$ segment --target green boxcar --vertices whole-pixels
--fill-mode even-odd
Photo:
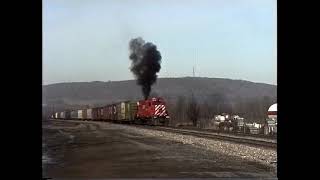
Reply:
[[[137,110],[137,106],[136,102],[132,101],[126,101],[117,104],[117,112],[118,112],[117,116],[117,120],[122,121],[133,121]]]

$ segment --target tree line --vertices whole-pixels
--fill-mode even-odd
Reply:
[[[267,113],[268,109],[272,104],[276,103],[276,99],[268,96],[264,96],[260,98],[255,98],[249,99],[238,97],[231,100],[221,93],[212,94],[212,95],[204,97],[201,102],[199,99],[201,99],[191,92],[189,96],[179,96],[174,99],[171,97],[165,97],[169,114],[171,118],[171,122],[170,124],[174,125],[178,123],[191,123],[195,126],[199,123],[206,124],[216,115],[221,115],[222,113],[226,113],[239,116],[245,118],[246,122],[258,122],[262,123],[267,117]],[[74,109],[89,108],[89,105],[67,105],[63,103],[59,103],[61,104],[50,105],[43,107],[42,114],[44,119],[51,114],[68,109]],[[159,95],[153,92],[152,97],[156,97]]]
[[[191,95],[187,97],[185,96],[179,96],[175,101],[171,101],[167,102],[169,111],[171,118],[171,122],[173,125],[179,123],[190,122],[195,126],[199,123],[208,124],[210,120],[214,118],[215,115],[220,115],[223,113],[234,115],[238,115],[241,117],[245,118],[246,122],[255,122],[262,123],[267,117],[267,113],[268,109],[272,104],[276,103],[276,98],[272,98],[268,96],[264,96],[260,98],[245,99],[240,97],[236,98],[231,101],[223,94],[214,94],[206,98],[201,103],[192,92]]]

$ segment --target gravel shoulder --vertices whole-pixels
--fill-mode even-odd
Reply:
[[[276,165],[269,162],[276,161],[276,150],[264,149],[215,140],[201,138],[173,133],[157,131],[130,126],[103,122],[55,121],[47,121],[43,123],[43,176],[55,178],[152,178],[217,177],[237,177],[246,178],[257,177],[276,178]]]

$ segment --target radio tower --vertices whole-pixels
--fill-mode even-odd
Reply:
[[[193,68],[193,77],[195,77],[194,65]]]
[[[195,77],[195,73],[196,59],[196,53],[195,51],[195,56],[193,70],[193,77]]]

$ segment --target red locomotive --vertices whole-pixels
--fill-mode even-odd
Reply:
[[[168,125],[169,121],[169,117],[168,112],[166,108],[166,105],[163,99],[161,98],[150,98],[152,99],[142,100],[137,102],[137,106],[138,106],[136,115],[136,119],[141,121],[143,122],[147,122],[147,124],[157,125],[161,124],[166,125]]]

